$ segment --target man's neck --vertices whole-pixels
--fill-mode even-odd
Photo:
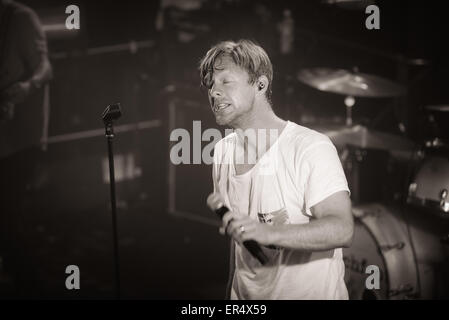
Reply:
[[[263,102],[262,104],[254,107],[251,113],[247,115],[235,124],[233,127],[237,131],[244,131],[248,129],[256,130],[263,129],[276,129],[281,130],[285,125],[285,121],[278,117],[273,111],[271,107],[267,102]]]
[[[267,150],[268,150],[277,139],[285,127],[287,122],[276,115],[268,104],[267,105],[255,106],[252,113],[248,115],[237,124],[234,127],[236,133],[238,138],[238,144],[243,148],[244,152],[255,152],[258,158]],[[261,144],[262,141],[259,141],[263,136],[266,142]]]

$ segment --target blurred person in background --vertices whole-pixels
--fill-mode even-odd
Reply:
[[[24,203],[29,195],[37,158],[40,152],[39,148],[43,134],[44,120],[44,85],[52,78],[52,69],[48,58],[46,37],[41,24],[37,15],[32,9],[15,1],[5,0],[0,0],[0,171],[1,183],[0,226],[0,256],[1,260],[0,273],[4,270],[13,277],[17,289],[20,281],[26,281],[19,274],[25,275],[31,271],[26,270],[27,264],[25,253],[28,249],[24,245]]]

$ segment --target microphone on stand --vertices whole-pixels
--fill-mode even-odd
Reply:
[[[252,240],[247,240],[243,242],[244,247],[263,265],[264,265],[268,262],[268,258],[263,251],[261,247],[256,241]],[[217,209],[214,210],[217,215],[222,219],[223,217],[229,210],[226,206],[223,205]],[[230,222],[232,221],[231,219]]]
[[[104,111],[102,115],[102,119],[104,123],[105,127],[105,135],[107,139],[108,149],[109,168],[110,180],[111,209],[112,217],[113,245],[115,273],[116,297],[120,300],[120,292],[121,288],[120,283],[120,268],[119,263],[118,240],[117,224],[116,203],[115,178],[114,162],[113,151],[113,142],[114,134],[113,125],[114,121],[120,118],[122,114],[121,109],[120,103],[108,105]]]

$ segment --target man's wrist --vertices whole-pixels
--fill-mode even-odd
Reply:
[[[269,231],[267,234],[268,235],[268,239],[269,245],[273,245],[275,246],[277,245],[279,241],[279,237],[280,233],[279,230],[279,226],[270,226]]]

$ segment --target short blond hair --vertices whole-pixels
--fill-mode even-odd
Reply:
[[[267,54],[263,48],[250,40],[243,39],[236,42],[232,41],[224,41],[217,44],[211,48],[201,60],[199,68],[200,72],[201,84],[207,88],[211,88],[215,62],[220,56],[229,56],[235,64],[247,72],[249,76],[249,83],[254,84],[260,76],[265,75],[268,79],[268,85],[266,93],[267,100],[271,103],[272,90],[273,70],[272,64]]]

